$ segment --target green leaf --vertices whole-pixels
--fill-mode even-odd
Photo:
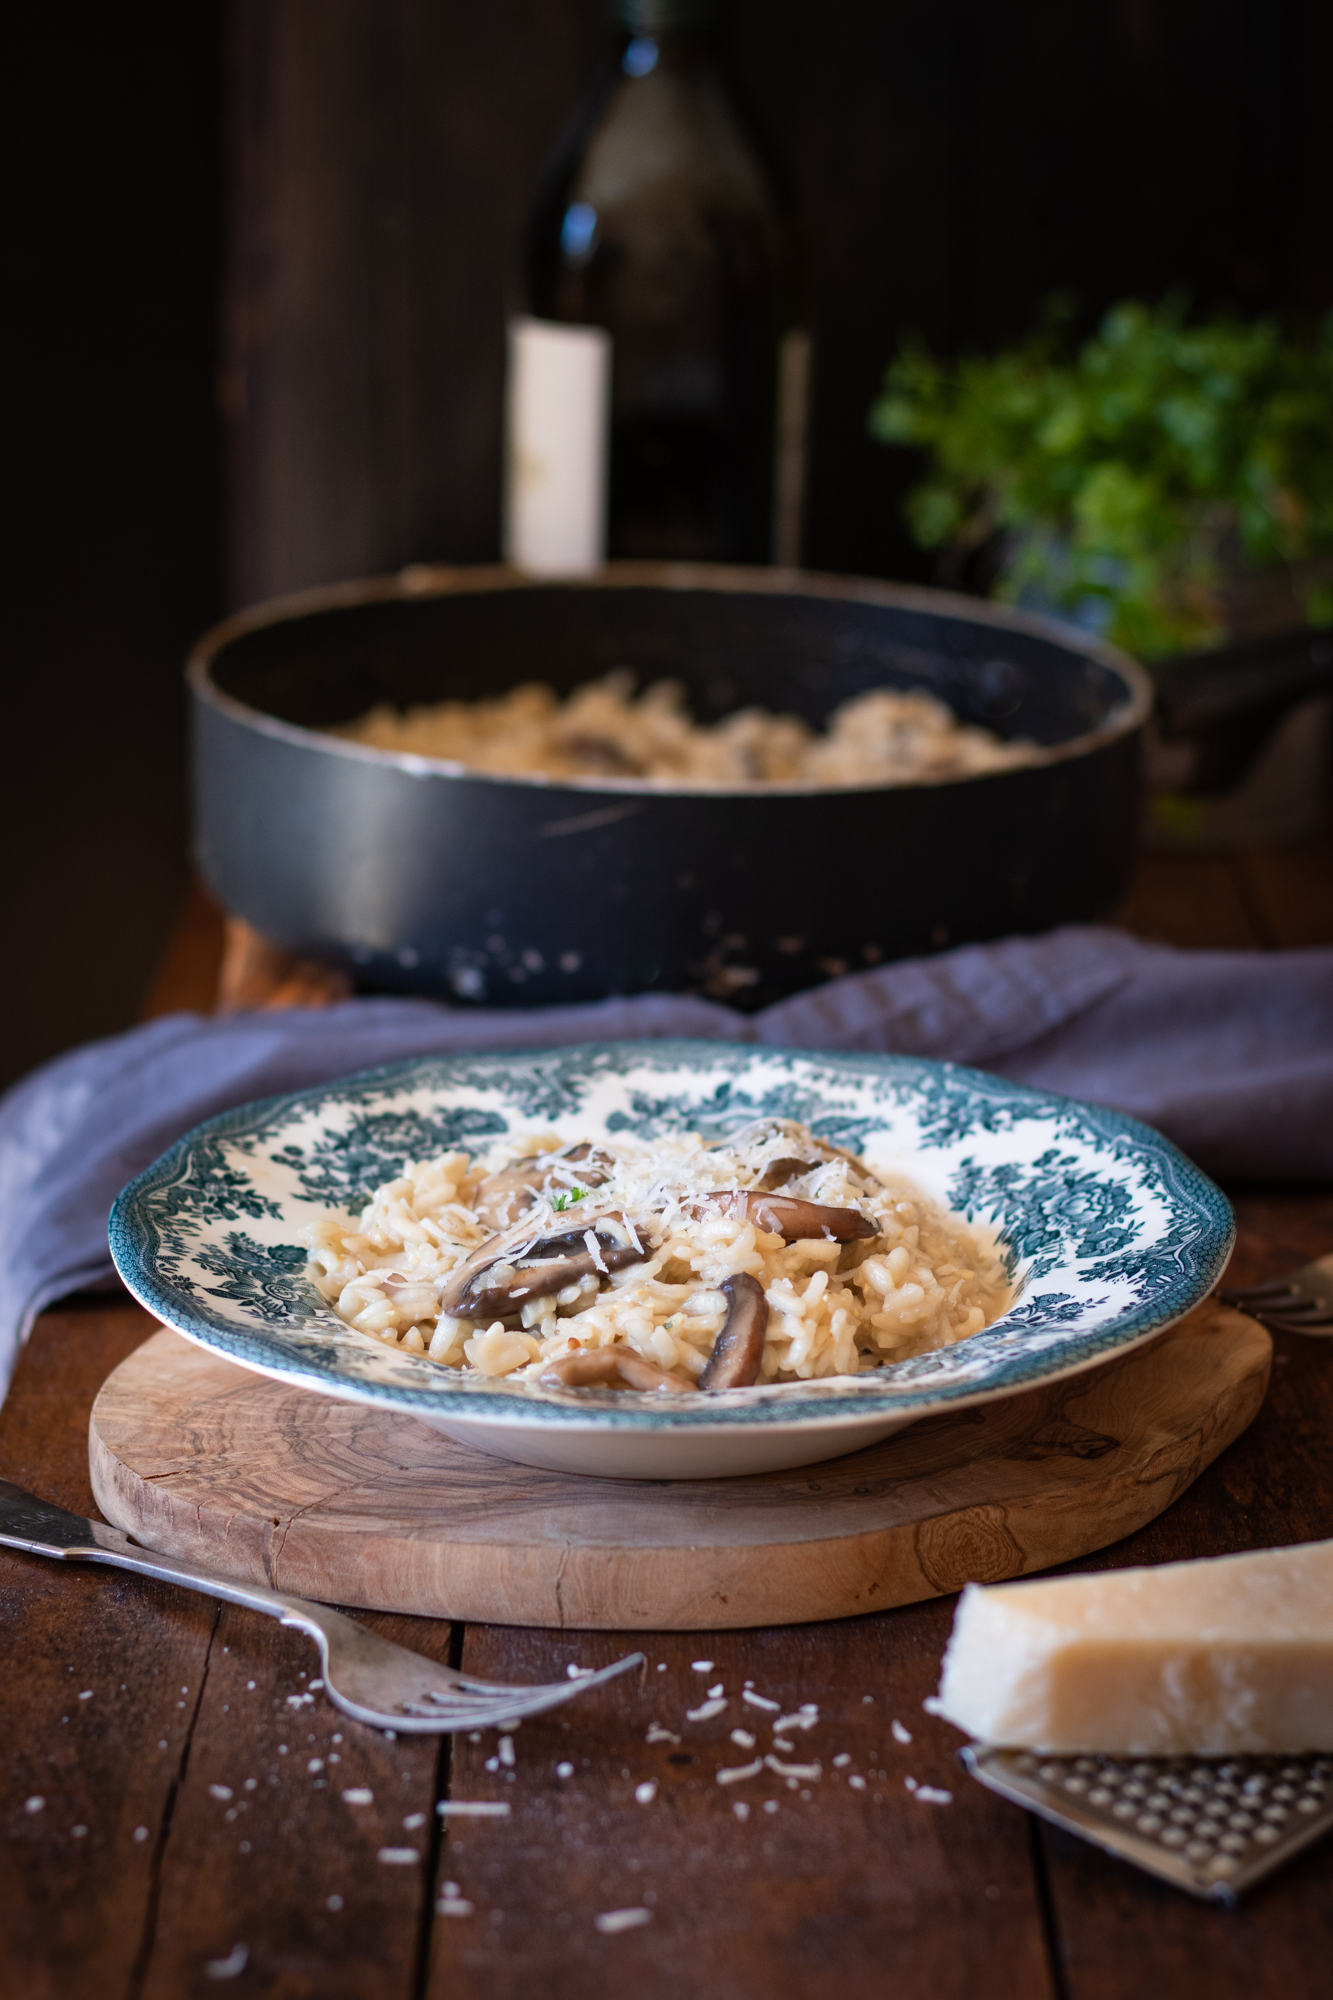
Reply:
[[[1333,625],[1333,582],[1326,582],[1317,585],[1311,589],[1307,595],[1305,605],[1306,615],[1311,625],[1322,626]]]
[[[1333,552],[1333,313],[1312,337],[1290,338],[1271,320],[1244,322],[1222,316],[1191,325],[1182,296],[1159,302],[1123,301],[1106,314],[1095,335],[1075,351],[1068,346],[1069,303],[1053,304],[1030,340],[991,357],[934,358],[919,340],[905,341],[886,374],[884,392],[870,413],[870,433],[884,442],[924,451],[924,472],[904,503],[909,527],[921,547],[970,549],[1000,529],[1005,537],[996,593],[1013,601],[1030,592],[1078,614],[1102,604],[1112,636],[1137,650],[1159,652],[1223,637],[1217,583],[1241,559],[1258,568],[1299,564]]]

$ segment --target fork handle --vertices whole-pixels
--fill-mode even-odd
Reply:
[[[222,1577],[186,1558],[164,1554],[142,1547],[120,1529],[76,1515],[41,1500],[8,1481],[0,1480],[0,1545],[58,1560],[85,1560],[153,1577],[275,1617],[283,1624],[303,1630],[317,1643],[325,1667],[329,1632],[341,1628],[356,1634],[361,1629],[334,1609],[257,1585]]]

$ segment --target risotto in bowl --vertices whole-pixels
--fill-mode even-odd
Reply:
[[[866,1446],[924,1415],[983,1401],[1084,1369],[1181,1318],[1221,1276],[1233,1235],[1226,1199],[1163,1138],[1132,1120],[944,1063],[663,1041],[504,1055],[432,1056],[224,1114],[189,1135],[123,1192],[112,1215],[112,1253],[129,1288],[162,1322],[243,1365],[318,1391],[402,1412],[487,1452],[559,1470],[632,1478],[718,1477],[811,1463]]]
[[[307,1228],[312,1282],[348,1325],[467,1373],[553,1388],[605,1387],[680,1394],[853,1376],[978,1333],[1007,1302],[1011,1283],[992,1235],[948,1213],[905,1178],[876,1176],[859,1157],[831,1145],[795,1120],[765,1119],[711,1144],[696,1131],[563,1143],[555,1132],[502,1143],[477,1157],[461,1151],[406,1165],[357,1215],[326,1215]]]

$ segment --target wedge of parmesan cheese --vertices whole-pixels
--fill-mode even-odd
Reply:
[[[965,1589],[957,1609],[934,1710],[977,1739],[1054,1754],[1088,1752],[1138,1756],[1262,1754],[1333,1750],[1333,1540],[1283,1549],[1097,1574]]]

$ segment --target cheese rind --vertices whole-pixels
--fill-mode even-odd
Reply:
[[[1099,1574],[964,1589],[946,1652],[936,1712],[983,1741],[1061,1754],[1091,1751],[1137,1756],[1279,1754],[1333,1750],[1333,1541],[1285,1549]]]

